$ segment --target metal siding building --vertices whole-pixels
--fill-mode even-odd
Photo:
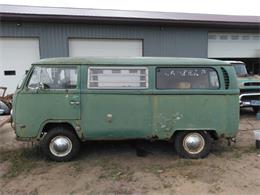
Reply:
[[[188,57],[207,57],[207,53],[208,29],[181,28],[171,27],[149,26],[127,25],[113,25],[103,24],[99,25],[89,24],[66,24],[38,23],[24,22],[19,25],[15,22],[2,22],[1,26],[0,35],[2,37],[39,38],[40,46],[40,58],[57,57],[64,57],[69,56],[69,39],[76,38],[112,39],[122,39],[143,40],[143,56],[165,56]]]
[[[1,19],[0,34],[0,85],[7,85],[13,90],[15,86],[29,66],[31,62],[38,58],[76,56],[84,51],[88,54],[114,55],[145,56],[200,57],[207,58],[209,52],[209,34],[219,38],[212,42],[219,40],[223,42],[221,33],[230,35],[230,41],[238,41],[232,38],[234,33],[238,34],[238,39],[242,41],[242,37],[250,35],[250,39],[256,38],[254,49],[259,53],[253,54],[249,57],[244,56],[242,58],[255,73],[259,73],[260,41],[259,27],[260,23],[260,17],[248,16],[228,16],[201,14],[168,13],[158,12],[149,12],[87,9],[63,8],[0,5],[0,15]],[[214,49],[214,55],[218,55],[218,51],[224,49],[217,43]],[[35,53],[31,58],[24,60],[24,57],[28,53]],[[225,59],[230,59],[225,56],[214,57],[214,58]],[[107,48],[111,48],[112,52],[106,54]],[[33,52],[38,44],[39,52]],[[8,45],[14,44],[12,48],[8,50]],[[9,84],[12,79],[14,81],[13,86]],[[21,43],[25,45],[22,49],[20,47]],[[235,58],[242,60],[239,56]],[[28,44],[24,44],[27,40]],[[28,49],[27,53],[24,50]]]

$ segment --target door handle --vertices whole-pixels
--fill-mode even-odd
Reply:
[[[72,99],[69,103],[72,105],[79,105],[81,103],[78,101],[74,101]]]

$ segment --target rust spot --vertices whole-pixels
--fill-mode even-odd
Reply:
[[[175,113],[169,116],[164,115],[166,114],[161,113],[160,112],[156,118],[156,131],[158,131],[158,129],[167,132],[171,131],[174,127],[177,121],[182,119],[183,117],[183,115],[179,113]]]
[[[156,140],[160,138],[156,135],[152,135],[151,139],[152,139]]]

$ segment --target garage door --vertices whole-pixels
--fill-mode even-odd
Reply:
[[[260,57],[260,34],[254,33],[256,34],[246,33],[209,33],[208,36],[208,57],[211,58],[255,58]]]
[[[40,58],[39,51],[39,40],[35,38],[0,38],[0,86],[4,86],[8,88],[8,93],[13,93],[15,90],[18,84],[22,79],[26,72],[29,68],[31,63],[39,59]]]
[[[69,42],[69,54],[71,57],[82,56],[123,56],[121,57],[128,56],[141,56],[143,55],[142,40],[132,40],[112,39],[70,39]]]

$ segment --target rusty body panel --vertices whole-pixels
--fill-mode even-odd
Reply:
[[[173,134],[177,131],[192,131],[197,130],[214,131],[218,136],[223,135],[226,137],[234,137],[238,129],[239,115],[239,91],[235,74],[234,68],[227,63],[215,60],[199,59],[187,58],[183,59],[177,58],[59,58],[53,59],[42,60],[34,64],[23,83],[21,88],[17,90],[15,95],[13,119],[18,139],[25,140],[40,139],[43,129],[49,124],[68,124],[73,127],[81,141],[90,140],[107,140],[134,139],[138,138],[147,139],[156,139],[170,140]],[[148,87],[144,89],[89,89],[87,85],[88,77],[88,71],[90,66],[95,67],[95,66],[148,67]],[[218,76],[220,86],[216,89],[156,89],[156,67],[208,67],[215,70]],[[78,81],[76,89],[56,90],[29,89],[27,86],[30,78],[35,67],[42,66],[61,66],[76,65],[78,73]],[[71,101],[81,102],[78,104],[70,104]],[[225,68],[225,74],[222,73]],[[228,81],[226,77],[228,74]]]

